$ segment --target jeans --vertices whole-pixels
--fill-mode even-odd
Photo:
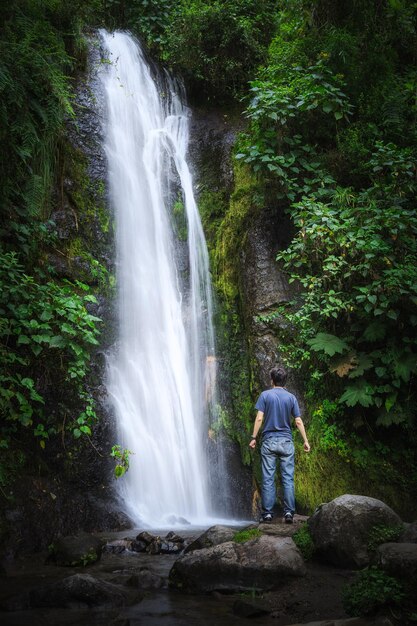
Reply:
[[[262,511],[264,515],[268,513],[271,514],[276,498],[275,473],[278,458],[280,463],[281,477],[284,495],[283,514],[290,513],[294,516],[295,510],[294,471],[294,446],[293,441],[283,437],[272,436],[263,440],[261,447],[262,477]]]

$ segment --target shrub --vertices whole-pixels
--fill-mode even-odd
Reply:
[[[381,544],[389,542],[397,542],[404,529],[403,525],[392,526],[388,526],[381,524],[375,526],[370,530],[368,538],[368,549],[371,551],[375,551],[377,547]]]
[[[381,608],[396,607],[400,606],[405,598],[405,594],[402,584],[397,580],[376,567],[373,566],[361,571],[355,581],[345,588],[343,595],[343,601],[344,607],[347,613],[352,616],[365,615],[369,615],[374,613]]]

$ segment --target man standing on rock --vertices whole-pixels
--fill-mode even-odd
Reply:
[[[284,388],[288,374],[282,367],[272,368],[270,373],[272,388],[261,393],[255,406],[257,413],[254,424],[253,434],[249,445],[253,450],[256,446],[256,438],[263,422],[261,451],[262,473],[262,514],[261,521],[270,522],[273,516],[272,512],[276,498],[275,475],[277,461],[279,458],[284,497],[284,521],[289,524],[293,523],[293,518],[295,510],[294,471],[294,446],[291,427],[291,418],[295,419],[295,424],[303,439],[305,452],[309,452],[310,448],[296,397]]]

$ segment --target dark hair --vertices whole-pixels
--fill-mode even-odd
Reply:
[[[286,370],[282,367],[274,367],[270,372],[270,376],[275,386],[281,386],[285,385],[287,378],[287,374]]]

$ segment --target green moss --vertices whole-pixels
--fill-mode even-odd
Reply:
[[[248,529],[244,529],[236,533],[233,537],[233,541],[239,543],[244,543],[250,540],[258,538],[262,535],[261,531],[257,528],[252,528]]]
[[[199,196],[198,206],[211,258],[214,262],[214,253],[216,246],[216,241],[219,234],[221,223],[228,209],[228,204],[229,200],[225,190],[221,190],[213,191],[209,189],[204,189]]]
[[[307,427],[311,449],[310,453],[306,454],[303,450],[301,443],[296,436],[296,455],[295,486],[298,509],[310,514],[320,502],[328,502],[344,493],[355,493],[377,498],[385,502],[401,515],[407,518],[416,514],[416,507],[411,505],[410,494],[407,490],[407,480],[396,470],[394,461],[384,458],[378,450],[370,448],[366,451],[363,447],[349,448],[351,456],[345,456],[336,450],[323,447],[319,434],[312,427]],[[384,480],[380,479],[384,474]]]
[[[186,211],[185,206],[183,200],[179,197],[174,204],[172,211],[175,228],[178,238],[182,241],[187,241],[188,234],[187,221]]]
[[[218,235],[214,255],[214,280],[217,288],[226,300],[235,300],[238,296],[240,253],[245,243],[249,222],[253,220],[262,205],[262,197],[259,184],[254,175],[246,165],[236,161],[234,166],[235,182],[235,189],[231,196],[227,211],[219,226]]]
[[[296,531],[292,537],[293,541],[299,549],[304,559],[307,560],[311,559],[313,555],[315,550],[315,546],[307,525],[306,522]]]
[[[72,187],[68,199],[69,206],[74,216],[75,224],[75,233],[66,244],[66,248],[62,251],[71,265],[75,259],[82,259],[83,264],[77,266],[77,277],[91,285],[97,286],[99,291],[107,292],[112,289],[110,278],[106,266],[106,259],[109,247],[112,243],[112,218],[106,205],[106,188],[103,180],[92,180],[88,174],[88,163],[86,155],[67,142],[61,148],[61,178],[72,180]]]
[[[214,183],[219,177],[212,172],[220,165],[216,162],[211,165],[207,162],[204,167],[204,177],[198,203],[210,255],[214,287],[218,297],[218,304],[215,321],[218,350],[224,360],[222,387],[229,389],[230,406],[217,408],[221,420],[216,420],[232,439],[239,443],[244,464],[249,464],[253,461],[248,444],[248,437],[252,424],[254,412],[253,408],[252,369],[248,353],[248,348],[240,305],[239,279],[240,269],[240,253],[244,245],[248,226],[261,205],[259,187],[256,179],[246,166],[241,163],[234,162],[234,191],[230,197],[225,189],[213,188]]]

